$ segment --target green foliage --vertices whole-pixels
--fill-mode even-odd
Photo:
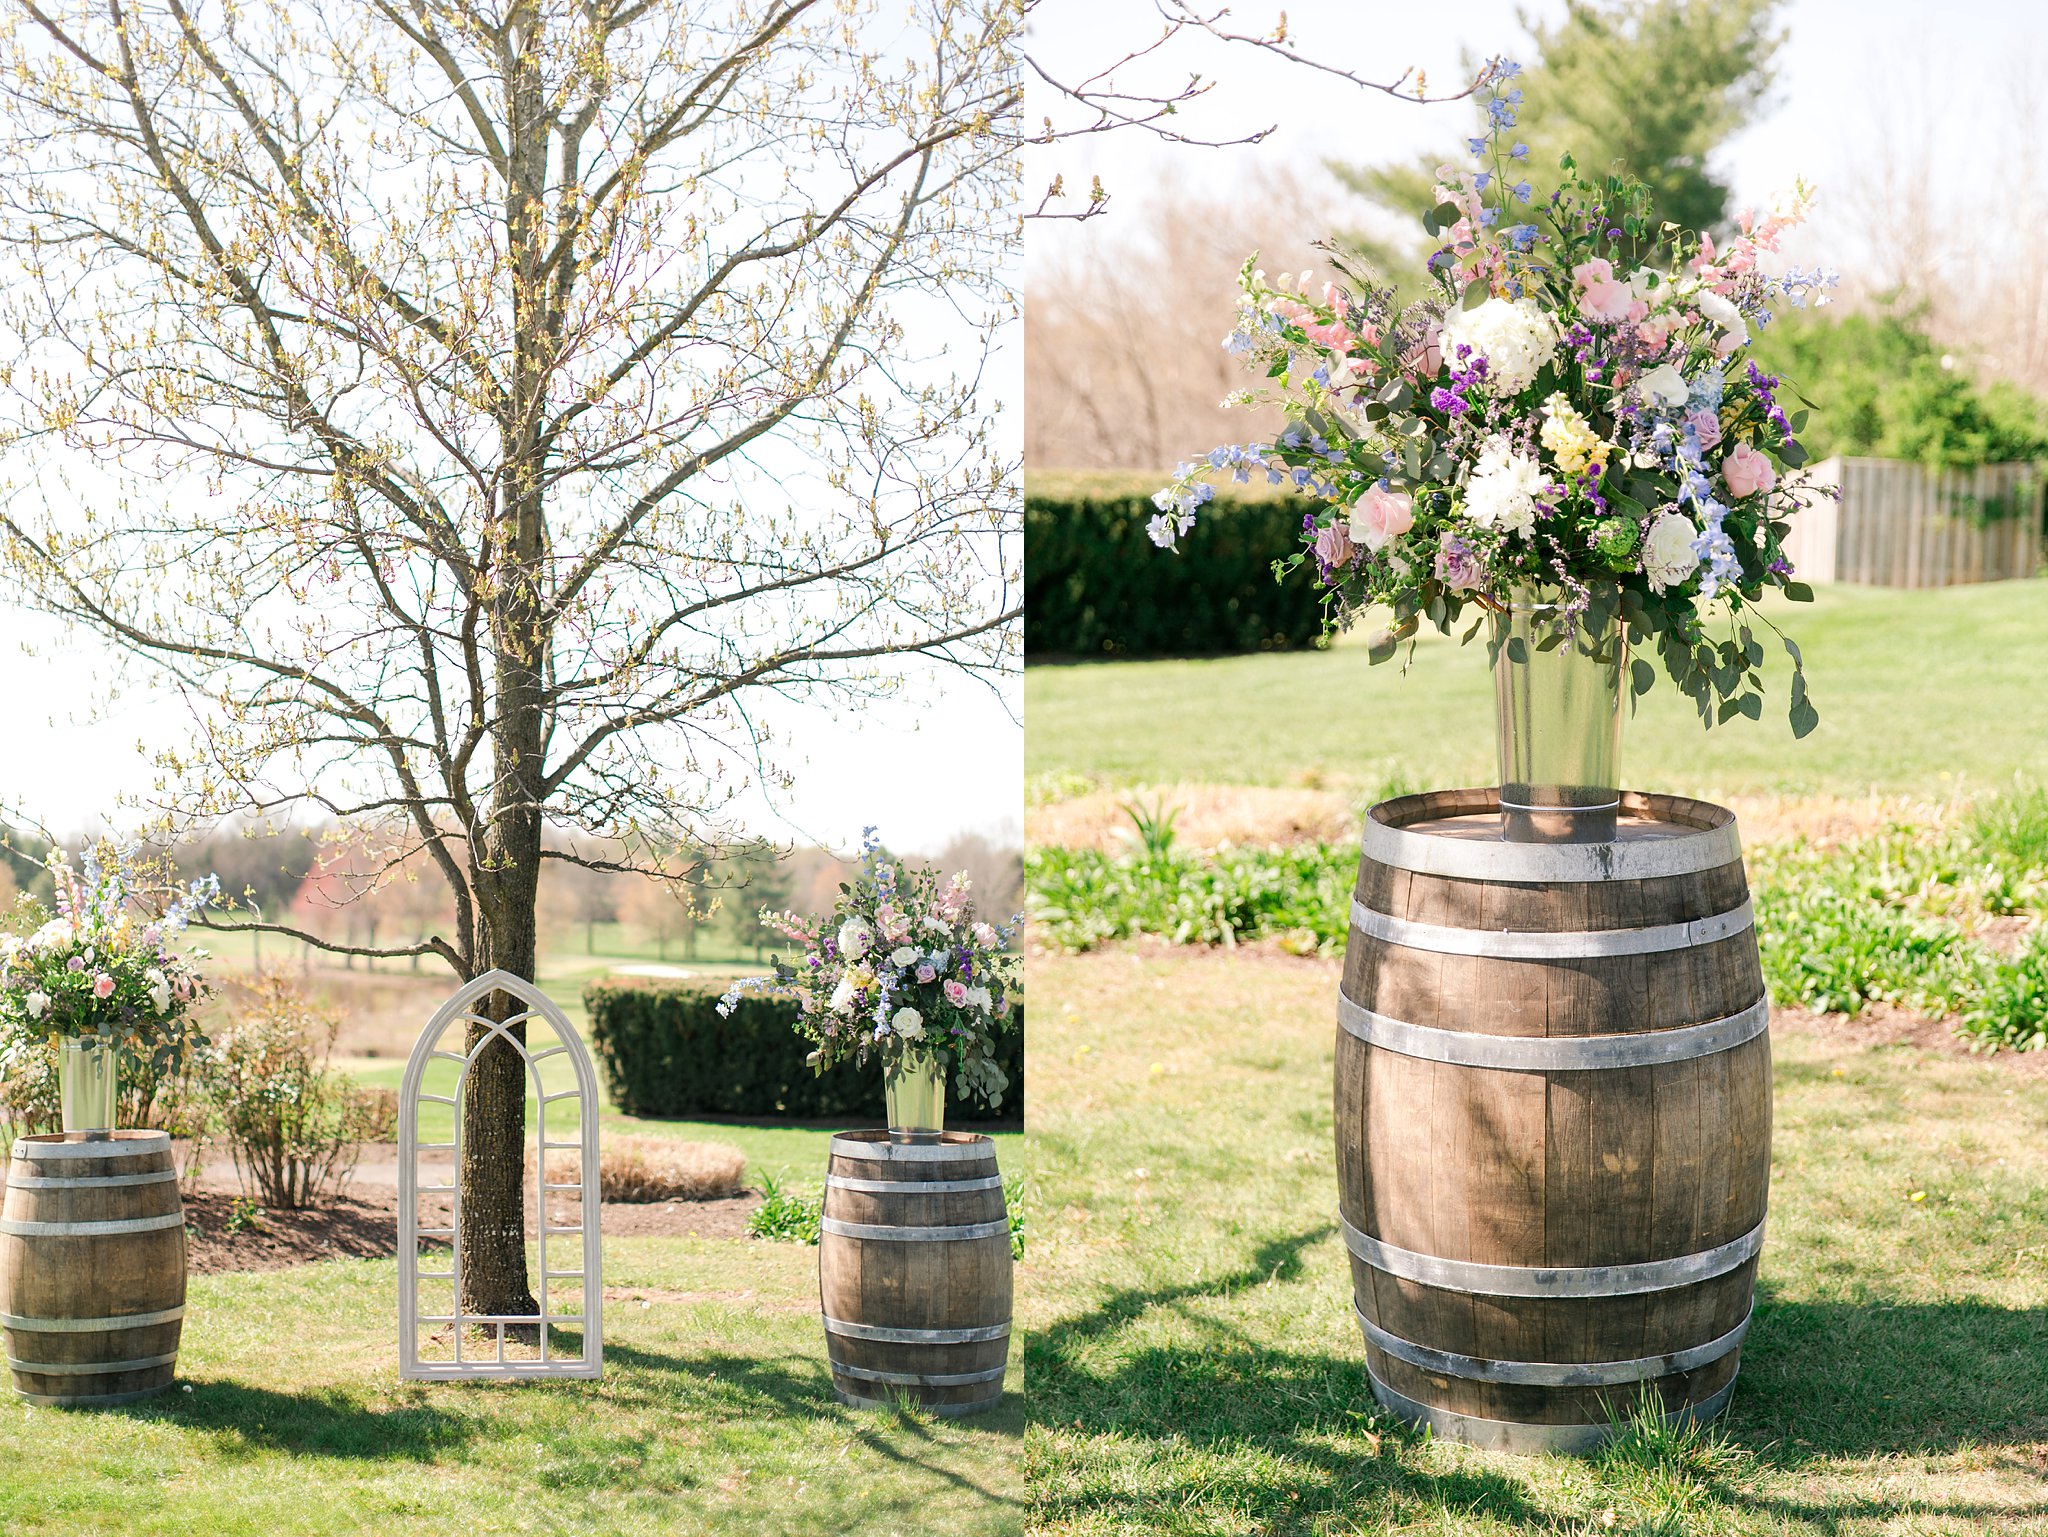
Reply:
[[[1164,476],[1140,484],[1131,477],[1035,477],[1026,486],[1026,656],[1036,659],[1215,654],[1293,648],[1317,644],[1323,629],[1320,604],[1307,587],[1275,583],[1274,563],[1295,557],[1300,544],[1303,503],[1227,486],[1207,507],[1174,556],[1163,555],[1146,536],[1146,521],[1156,511],[1148,497]]]
[[[763,1201],[749,1216],[746,1227],[749,1235],[759,1239],[815,1245],[820,1241],[822,1214],[822,1196],[814,1196],[785,1186],[773,1175],[764,1171],[760,1177],[763,1189]]]
[[[227,1137],[243,1186],[273,1210],[301,1210],[320,1206],[337,1194],[352,1173],[364,1142],[392,1140],[396,1131],[396,1096],[388,1089],[364,1087],[328,1064],[340,1016],[313,1006],[295,986],[277,976],[259,977],[252,1002],[240,1010],[203,1058],[202,1079],[211,1117]]]
[[[1065,950],[1084,951],[1114,940],[1157,934],[1177,944],[1226,945],[1272,937],[1298,952],[1330,953],[1342,946],[1348,926],[1349,901],[1356,875],[1356,851],[1348,846],[1316,844],[1285,848],[1229,848],[1208,857],[1175,852],[1143,857],[1058,848],[1028,849],[1025,863],[1028,909],[1036,941]]]
[[[1846,314],[1829,309],[1789,313],[1757,337],[1753,350],[1760,367],[1796,378],[1815,405],[1803,440],[1814,459],[1837,455],[1892,458],[1920,463],[1934,470],[1969,470],[1986,464],[2048,460],[2048,403],[2006,379],[1983,383],[1931,341],[1918,314],[1893,310]],[[1977,508],[1980,516],[2010,515],[2012,507]]]
[[[2017,956],[2006,957],[1978,937],[1985,919],[2015,914],[2048,917],[2048,791],[2026,787],[1987,801],[1947,833],[1906,825],[1824,850],[1799,842],[1749,851],[1763,973],[1776,1003],[1853,1015],[1872,1003],[1888,1003],[1935,1018],[1958,1017],[1960,1032],[1985,1049],[2048,1049],[2048,935],[2038,931]],[[1054,848],[1031,849],[1026,856],[1027,893],[1035,936],[1043,945],[1076,953],[1119,939],[1153,936],[1188,945],[1229,945],[1269,938],[1298,953],[1334,953],[1345,941],[1357,861],[1352,844],[1316,844],[1276,848],[1227,848],[1211,856],[1170,853],[1159,857]]]
[[[877,1118],[884,1103],[880,1060],[873,1056],[820,1077],[806,1064],[807,1044],[796,1032],[798,1006],[791,1000],[743,996],[727,1017],[718,1014],[719,991],[685,982],[606,979],[589,983],[583,995],[590,1022],[590,1041],[614,1104],[628,1115],[669,1119],[708,1115],[804,1118]],[[996,1063],[1008,1074],[1012,1087],[1002,1103],[1005,1116],[1022,1117],[1024,1062],[1022,1002],[1017,1003],[1014,1027],[994,1039]],[[953,1119],[966,1115],[967,1105],[955,1104]]]
[[[1714,151],[1757,117],[1772,83],[1772,63],[1786,35],[1773,25],[1781,0],[1571,0],[1557,24],[1532,26],[1536,57],[1513,82],[1525,92],[1516,137],[1530,145],[1526,171],[1539,202],[1554,189],[1560,157],[1568,152],[1594,176],[1619,166],[1641,180],[1651,192],[1653,219],[1700,231],[1721,227],[1728,218],[1729,187],[1707,168]],[[1407,219],[1430,202],[1438,163],[1465,158],[1455,152],[1382,168],[1332,166],[1345,185]],[[1376,252],[1387,271],[1406,269],[1405,250]]]

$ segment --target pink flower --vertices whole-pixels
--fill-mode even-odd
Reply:
[[[1730,494],[1739,500],[1760,492],[1769,493],[1776,485],[1776,471],[1767,458],[1746,441],[1737,445],[1722,462],[1722,473]]]
[[[67,971],[75,973],[82,973],[85,969],[85,962],[81,956],[73,955],[65,962]]]
[[[876,923],[885,938],[893,942],[906,938],[910,930],[910,920],[907,914],[889,904],[881,904],[876,911]]]
[[[1432,323],[1425,332],[1421,344],[1406,355],[1402,360],[1419,378],[1434,378],[1442,369],[1441,338],[1441,325]]]
[[[993,926],[984,921],[975,923],[971,931],[977,944],[988,950],[994,950],[999,942],[999,935]]]
[[[1629,285],[1615,279],[1610,262],[1601,258],[1595,258],[1574,268],[1573,276],[1580,288],[1580,306],[1583,313],[1597,319],[1619,321],[1631,318],[1631,309],[1639,303]]]
[[[943,992],[948,1002],[956,1007],[963,1007],[966,1001],[967,989],[965,984],[957,979],[949,979],[943,985]]]
[[[1350,531],[1351,539],[1376,553],[1392,540],[1408,532],[1413,526],[1412,498],[1409,494],[1374,485],[1365,493],[1354,510]]]
[[[917,981],[922,984],[928,984],[935,980],[937,974],[935,968],[928,963],[921,964],[916,968],[915,975]]]
[[[1693,427],[1702,450],[1710,450],[1718,446],[1721,440],[1721,429],[1718,415],[1712,410],[1704,407],[1687,415],[1686,422]]]
[[[1312,324],[1304,327],[1304,332],[1309,340],[1323,346],[1333,353],[1341,355],[1349,351],[1356,339],[1341,321],[1333,321],[1326,324]]]
[[[1314,542],[1315,553],[1324,566],[1333,569],[1341,568],[1349,564],[1356,552],[1342,520],[1319,529]]]
[[[1453,590],[1472,590],[1482,585],[1484,578],[1483,566],[1477,556],[1450,531],[1446,530],[1441,536],[1440,549],[1435,561],[1435,573],[1438,579]]]
[[[96,975],[93,985],[93,992],[97,998],[104,1000],[111,996],[115,988],[115,981],[109,973],[101,972]]]
[[[1665,314],[1642,319],[1636,324],[1636,336],[1639,343],[1651,357],[1662,351],[1668,342],[1673,325],[1672,316]]]

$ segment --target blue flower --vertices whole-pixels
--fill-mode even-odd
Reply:
[[[1515,184],[1511,190],[1516,199],[1523,203],[1528,203],[1532,197],[1532,186],[1526,181],[1522,181]]]
[[[1526,161],[1529,155],[1529,147],[1524,143],[1516,143],[1510,150],[1510,158],[1517,161]]]
[[[1468,138],[1468,151],[1474,155],[1480,155],[1485,153],[1487,140],[1481,137]]]
[[[1475,190],[1483,192],[1492,179],[1490,172],[1480,172],[1473,177],[1473,185]]]

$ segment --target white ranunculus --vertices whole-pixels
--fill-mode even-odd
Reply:
[[[50,1000],[46,994],[39,990],[28,993],[25,1002],[26,1011],[30,1019],[41,1019],[48,1010]]]
[[[915,964],[919,958],[919,952],[914,946],[904,945],[893,950],[890,957],[891,964],[900,969],[907,968]]]
[[[848,960],[858,960],[872,948],[874,937],[873,929],[864,919],[852,918],[842,924],[836,936],[837,947],[841,955]]]
[[[1641,557],[1645,574],[1654,589],[1661,592],[1681,583],[1693,574],[1700,562],[1692,546],[1699,532],[1690,519],[1678,512],[1665,511],[1652,522],[1645,538]]]
[[[992,994],[987,987],[978,985],[967,989],[967,1000],[968,1004],[984,1012],[991,1011],[993,1004]]]
[[[907,1040],[916,1040],[924,1038],[925,1030],[921,1014],[914,1008],[905,1007],[898,1010],[891,1020],[892,1029],[901,1037]]]
[[[843,1015],[848,1012],[856,996],[856,990],[850,978],[842,977],[828,999],[828,1006],[832,1012]]]
[[[1450,367],[1461,368],[1458,349],[1462,346],[1488,364],[1483,390],[1496,397],[1514,396],[1527,388],[1556,351],[1557,329],[1551,317],[1531,301],[1489,298],[1474,308],[1453,310],[1445,319],[1440,340],[1442,354]]]
[[[1683,408],[1690,394],[1690,388],[1679,369],[1673,364],[1665,363],[1647,373],[1638,381],[1638,389],[1644,399],[1652,405],[1670,409]]]
[[[1547,490],[1548,483],[1537,458],[1517,452],[1508,438],[1498,435],[1485,443],[1466,488],[1466,514],[1474,524],[1527,536],[1534,525],[1536,497]]]

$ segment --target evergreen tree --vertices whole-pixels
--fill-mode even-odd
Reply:
[[[1716,230],[1728,221],[1730,190],[1707,166],[1713,151],[1758,117],[1773,80],[1773,60],[1786,35],[1773,25],[1782,0],[1570,0],[1565,17],[1552,27],[1522,20],[1534,38],[1538,57],[1517,79],[1523,91],[1517,136],[1530,147],[1525,163],[1533,200],[1545,199],[1555,184],[1559,156],[1569,151],[1588,176],[1623,167],[1651,188],[1655,217],[1691,229]],[[1387,208],[1417,232],[1412,242],[1358,241],[1387,275],[1406,274],[1418,269],[1423,238],[1417,221],[1432,205],[1437,165],[1464,160],[1463,145],[1425,160],[1381,167],[1330,166],[1344,185]]]

